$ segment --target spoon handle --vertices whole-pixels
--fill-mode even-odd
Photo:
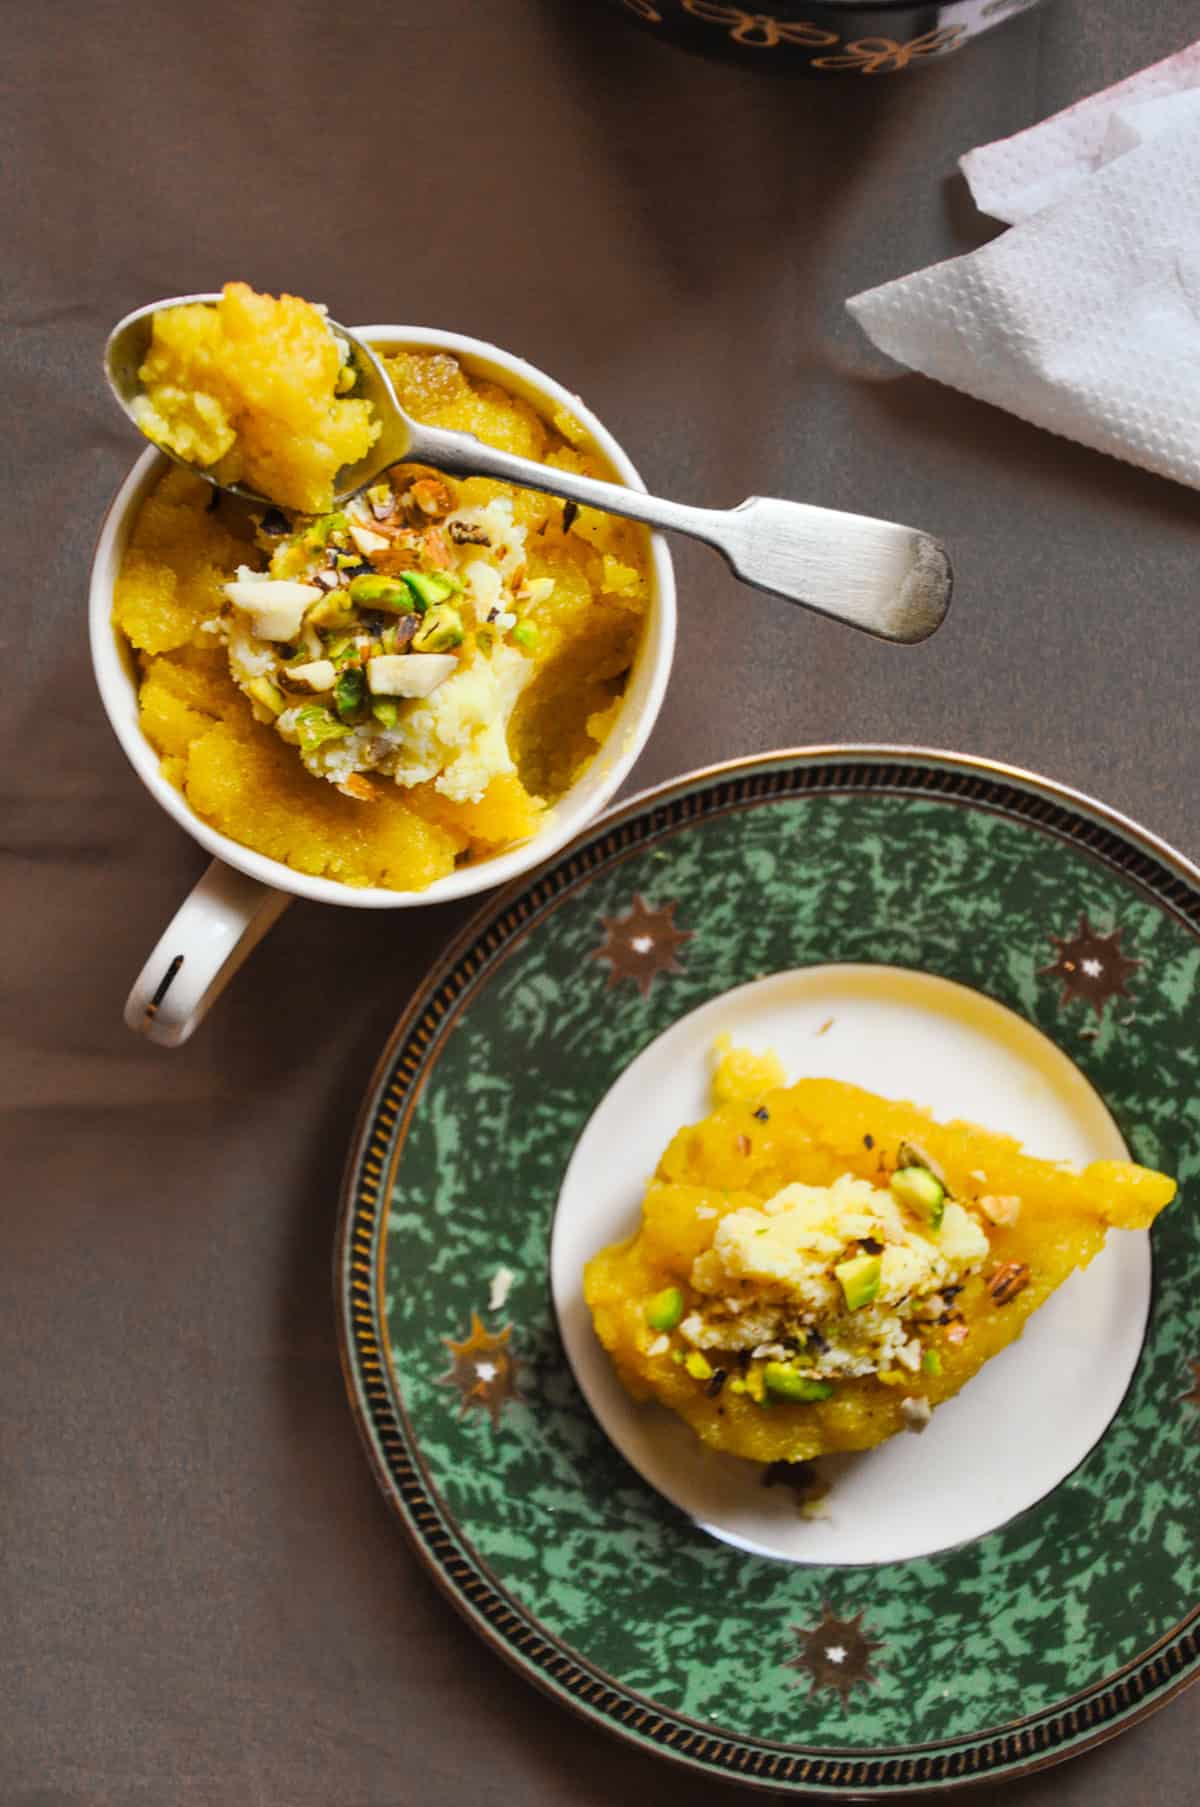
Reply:
[[[405,458],[456,474],[490,477],[696,538],[720,551],[736,575],[748,584],[892,642],[916,643],[938,628],[949,606],[952,583],[951,565],[941,543],[928,534],[900,525],[790,501],[753,497],[727,512],[695,507],[535,462],[490,447],[472,435],[413,423]]]

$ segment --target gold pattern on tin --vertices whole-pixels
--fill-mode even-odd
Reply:
[[[812,66],[824,69],[845,69],[870,74],[902,69],[918,58],[941,54],[959,47],[968,33],[965,25],[941,27],[905,43],[890,38],[872,37],[842,43],[837,34],[809,21],[779,19],[714,0],[680,0],[685,12],[704,22],[727,27],[732,40],[747,47],[770,49],[783,44],[812,49],[831,50],[841,45],[840,52],[812,58]],[[662,19],[647,0],[624,0],[642,18],[655,14],[655,23]]]
[[[623,5],[637,17],[647,23],[656,24],[662,23],[663,16],[649,0],[623,0]]]
[[[748,12],[739,7],[719,3],[715,0],[681,0],[686,12],[703,21],[728,27],[733,41],[752,47],[775,49],[781,42],[812,49],[836,45],[839,41],[837,34],[810,23],[799,21],[782,21],[764,14]]]
[[[917,58],[941,54],[959,46],[966,35],[966,28],[963,24],[933,30],[905,44],[886,38],[866,38],[846,43],[842,54],[813,58],[813,66],[828,69],[854,69],[866,75],[902,69]]]

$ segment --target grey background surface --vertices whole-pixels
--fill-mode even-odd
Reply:
[[[127,984],[204,859],[135,782],[99,709],[83,639],[85,573],[100,513],[136,449],[97,379],[104,332],[131,305],[238,277],[326,300],[337,318],[454,326],[522,352],[584,394],[662,491],[716,504],[777,492],[909,520],[946,534],[960,575],[954,612],[936,641],[912,653],[884,648],[737,587],[710,554],[680,545],[681,634],[675,677],[636,786],[732,755],[801,742],[873,738],[946,746],[1017,762],[1093,792],[1197,856],[1200,820],[1192,781],[1198,497],[881,364],[841,310],[845,295],[990,237],[954,170],[963,149],[1010,132],[1184,44],[1198,29],[1197,0],[1059,0],[911,77],[784,84],[685,57],[572,0],[212,0],[193,8],[171,0],[10,0],[4,11],[4,440],[3,758],[5,983],[0,1011],[0,1802],[5,1807],[399,1807],[416,1802],[595,1805],[675,1789],[694,1801],[734,1800],[735,1788],[684,1779],[547,1704],[476,1640],[435,1592],[376,1494],[342,1393],[328,1264],[341,1165],[359,1097],[390,1024],[466,908],[383,915],[293,905],[190,1047],[170,1055],[134,1041],[119,1020]],[[1031,1781],[977,1789],[978,1807],[1191,1802],[1200,1692],[1098,1752]],[[316,967],[324,982],[306,1007],[294,978]]]

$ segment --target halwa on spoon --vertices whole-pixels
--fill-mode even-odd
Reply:
[[[337,470],[332,496],[317,506],[335,506],[361,491],[393,464],[416,462],[453,474],[496,479],[699,539],[722,553],[736,576],[743,582],[892,642],[917,643],[932,634],[944,619],[951,597],[952,571],[945,549],[935,537],[905,526],[786,500],[752,497],[730,511],[688,506],[500,451],[467,434],[419,424],[402,409],[383,366],[370,348],[342,325],[326,321],[340,349],[335,396],[354,410],[346,419],[348,445],[367,449]],[[219,488],[258,503],[289,505],[289,497],[267,494],[228,474],[228,457],[197,461],[227,438],[206,395],[173,394],[177,414],[169,434],[147,393],[145,373],[159,335],[169,335],[175,310],[219,307],[221,295],[203,294],[158,301],[130,313],[115,327],[107,343],[104,368],[113,394],[135,425],[171,456]],[[286,392],[288,371],[274,373]]]

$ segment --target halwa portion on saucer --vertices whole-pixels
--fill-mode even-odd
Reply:
[[[199,815],[226,835],[300,871],[354,885],[419,891],[463,863],[482,861],[536,833],[555,801],[582,774],[613,726],[643,633],[650,595],[648,534],[639,526],[487,479],[456,480],[412,464],[397,466],[340,510],[254,509],[181,469],[168,472],[141,508],[116,586],[114,620],[138,656],[142,726],[172,781]],[[600,476],[608,474],[577,423],[560,410],[551,425],[526,401],[474,376],[445,352],[400,351],[383,359],[409,413],[552,465]]]
[[[150,348],[139,372],[144,391],[133,403],[134,416],[145,435],[189,464],[208,469],[221,484],[239,482],[283,506],[315,514],[331,506],[336,472],[364,457],[381,431],[367,401],[349,396],[355,377],[344,342],[335,336],[321,308],[294,296],[258,294],[244,283],[227,283],[217,304],[196,303],[155,313]]]
[[[937,1407],[1020,1334],[1029,1318],[1070,1274],[1095,1258],[1110,1228],[1145,1229],[1176,1194],[1173,1180],[1133,1164],[1100,1160],[1078,1171],[1027,1155],[1016,1141],[964,1122],[939,1123],[926,1112],[841,1082],[811,1078],[788,1086],[775,1058],[726,1048],[716,1069],[712,1115],[674,1135],[645,1194],[641,1226],[631,1239],[597,1253],[585,1270],[585,1294],[597,1332],[627,1390],[637,1399],[655,1399],[680,1414],[706,1444],[757,1462],[801,1461],[834,1451],[868,1449],[902,1430],[922,1430]]]

